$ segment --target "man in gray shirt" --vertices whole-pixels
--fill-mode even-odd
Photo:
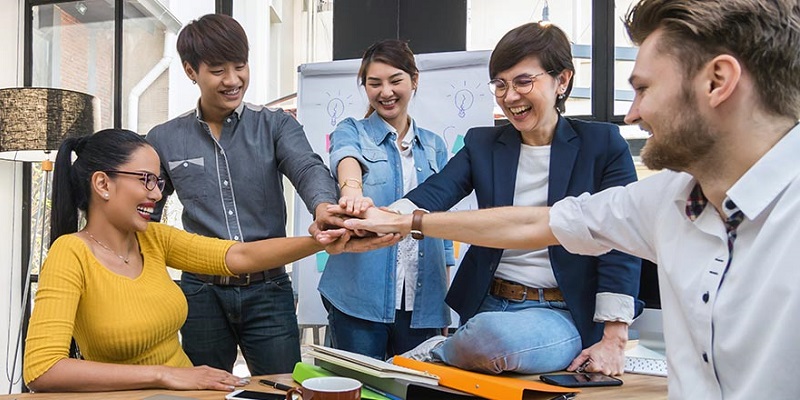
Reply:
[[[210,14],[188,24],[179,35],[177,45],[187,76],[200,88],[201,94],[197,108],[152,129],[146,137],[161,155],[162,175],[166,182],[164,196],[153,216],[159,220],[167,195],[176,192],[184,206],[182,221],[187,232],[237,241],[249,241],[286,236],[285,226],[287,215],[283,192],[282,176],[288,176],[320,227],[331,225],[334,219],[327,211],[327,204],[337,202],[337,189],[328,169],[311,147],[300,124],[290,114],[243,102],[249,79],[248,46],[245,32],[235,20],[225,15]],[[181,285],[189,304],[188,317],[181,331],[183,347],[194,365],[206,365],[231,371],[240,345],[252,375],[292,372],[295,363],[300,361],[299,335],[290,278],[282,267],[261,273],[227,277],[182,273]]]

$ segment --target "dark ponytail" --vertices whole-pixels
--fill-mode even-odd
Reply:
[[[133,152],[142,146],[149,145],[143,137],[129,130],[117,129],[106,129],[90,135],[65,139],[60,146],[56,159],[54,168],[51,212],[50,245],[61,235],[77,232],[78,226],[79,210],[87,212],[91,195],[91,176],[98,171],[117,170],[119,166],[128,162]],[[77,157],[73,163],[73,152]]]

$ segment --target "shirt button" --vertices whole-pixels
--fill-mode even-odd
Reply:
[[[703,352],[702,357],[704,361],[704,362],[708,363],[708,357],[706,352]]]
[[[231,215],[233,215],[233,211],[232,210],[228,210],[228,214]]]
[[[421,281],[420,283],[419,281],[417,284],[417,287],[421,287],[422,285]]]
[[[421,167],[417,167],[417,171],[421,172],[422,170],[422,168]]]
[[[224,186],[228,186],[228,181],[226,180],[224,180],[223,183]]]
[[[223,149],[221,149],[220,152],[220,154],[224,155],[225,154]]]
[[[239,236],[237,234],[235,237],[234,235],[234,240],[239,240]]]
[[[419,257],[423,257],[424,255],[424,253],[420,251],[419,253]]]
[[[188,163],[186,162],[184,162],[183,165],[184,167],[188,167]]]
[[[707,303],[709,299],[709,292],[707,292],[703,294],[702,299],[704,303]]]
[[[232,122],[231,121],[231,118],[227,118],[226,121],[228,123]]]

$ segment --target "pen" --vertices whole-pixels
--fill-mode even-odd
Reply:
[[[291,386],[277,382],[274,382],[269,380],[263,379],[259,379],[259,383],[266,386],[272,387],[279,390],[286,391],[287,391],[293,388]]]
[[[589,358],[581,365],[574,371],[577,373],[581,373],[585,372],[585,370],[589,365],[592,361],[591,358]]]

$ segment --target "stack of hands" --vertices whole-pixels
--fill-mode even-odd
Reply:
[[[309,227],[309,233],[331,254],[338,254],[344,252],[364,252],[396,244],[406,235],[410,232],[411,216],[403,216],[384,207],[375,207],[372,200],[368,197],[342,197],[337,204],[322,203],[317,207],[315,220]]]

